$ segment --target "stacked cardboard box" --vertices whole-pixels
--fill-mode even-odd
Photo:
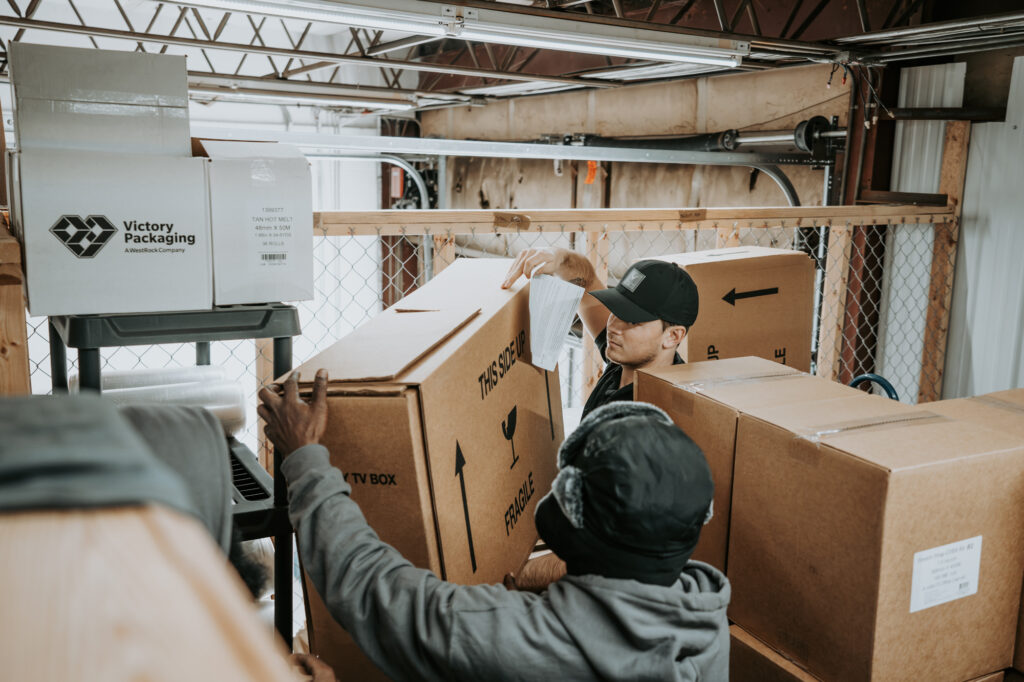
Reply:
[[[758,356],[805,371],[810,369],[815,269],[813,259],[799,251],[758,247],[736,247],[662,256],[658,258],[681,265],[693,278],[700,296],[699,316],[679,348],[680,355],[688,362],[748,356]]]
[[[927,409],[954,419],[960,419],[973,422],[1009,433],[1024,440],[1024,388],[992,393],[972,398],[940,401],[928,405]],[[1013,665],[1017,670],[1024,671],[1024,603],[1022,603],[1018,624],[1017,638]]]
[[[726,571],[728,538],[733,489],[732,481],[737,427],[740,414],[750,408],[771,405],[792,405],[795,410],[802,403],[858,394],[856,390],[837,383],[809,375],[762,358],[748,357],[682,365],[639,372],[635,383],[636,400],[652,403],[664,409],[681,429],[689,435],[703,451],[709,463],[715,485],[714,516],[702,532],[694,557]]]
[[[789,405],[751,408],[740,415],[737,432],[728,567],[734,593],[729,615],[739,625],[817,677],[830,680],[926,679],[935,681],[971,679],[1009,666],[1012,660],[1024,566],[1024,442],[1016,436],[877,397],[857,396]]]
[[[23,244],[29,309],[34,315],[105,314],[208,309],[215,305],[312,299],[312,201],[309,164],[298,151],[285,145],[219,142],[198,145],[202,158],[193,158],[189,132],[186,60],[179,56],[36,45],[19,42],[12,46],[10,57],[18,148],[7,160],[13,231]]]
[[[370,525],[409,560],[447,580],[464,584],[500,582],[506,573],[519,571],[538,539],[532,516],[537,502],[550,489],[563,432],[558,374],[530,366],[528,286],[522,281],[509,292],[499,287],[510,264],[508,260],[458,260],[432,281],[298,369],[309,380],[320,367],[329,370],[329,427],[322,442],[331,450],[332,463],[344,472]],[[309,596],[311,649],[330,663],[342,679],[377,679],[381,677],[334,621],[310,585]]]

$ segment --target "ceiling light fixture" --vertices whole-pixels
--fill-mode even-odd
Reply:
[[[184,0],[178,4],[277,17],[340,24],[382,30],[392,30],[422,36],[446,37],[509,45],[667,62],[695,63],[732,68],[740,65],[750,51],[749,43],[706,36],[564,19],[510,11],[428,3],[415,0],[346,0],[340,3],[329,0]]]

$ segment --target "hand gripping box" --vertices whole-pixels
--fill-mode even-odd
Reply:
[[[1016,389],[987,394],[970,398],[939,401],[928,404],[927,409],[951,418],[973,422],[1012,434],[1024,441],[1024,389]],[[1013,666],[1018,670],[1024,670],[1024,601],[1022,604],[1018,624],[1017,640]]]
[[[224,305],[304,300],[313,299],[313,229],[312,186],[309,162],[297,148],[284,144],[206,140],[194,140],[194,155],[207,157],[212,238],[214,305]]]
[[[699,315],[678,350],[686,362],[750,356],[762,357],[807,372],[810,367],[815,272],[813,260],[801,251],[757,247],[737,247],[661,256],[657,258],[681,265],[694,279],[700,296]]]
[[[702,450],[709,463],[715,487],[713,519],[704,527],[693,557],[727,572],[727,545],[733,490],[732,484],[737,422],[744,409],[772,405],[796,405],[800,403],[859,394],[856,390],[835,382],[813,376],[762,358],[746,357],[688,364],[638,371],[634,392],[636,400],[652,403],[665,410],[673,420]]]
[[[829,681],[923,679],[939,682],[972,679],[1007,667],[1012,660],[1024,566],[1024,440],[1015,436],[879,397],[860,396],[752,409],[740,416],[737,433],[728,573],[734,589],[729,615],[737,624],[813,674]]]
[[[209,309],[212,303],[211,248],[206,180],[202,159],[50,149],[31,149],[11,155],[12,225],[23,246],[29,309],[32,315],[107,314]]]
[[[443,579],[464,584],[500,582],[506,573],[519,571],[538,539],[532,516],[537,502],[550,488],[563,431],[558,374],[530,366],[528,287],[523,280],[510,291],[499,288],[511,261],[494,259],[460,259],[418,290],[298,368],[307,387],[319,367],[329,370],[329,423],[323,442],[330,450],[332,463],[343,471],[371,527],[417,566],[430,569]],[[308,586],[311,648],[349,680],[381,678],[328,613],[312,586]]]

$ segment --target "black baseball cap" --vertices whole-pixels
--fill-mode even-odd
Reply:
[[[697,288],[692,278],[682,267],[670,262],[655,260],[642,260],[632,264],[615,287],[590,292],[618,318],[629,323],[642,323],[660,319],[670,324],[690,327],[697,319],[699,298]]]

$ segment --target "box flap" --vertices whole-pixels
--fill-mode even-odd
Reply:
[[[305,160],[305,155],[295,146],[283,143],[260,141],[248,141],[216,140],[197,138],[192,138],[192,144],[193,156],[201,156],[213,159],[295,158]]]
[[[17,99],[38,99],[92,103],[99,108],[106,105],[188,108],[187,71],[184,56],[179,56],[33,44],[18,42],[10,44],[11,80]],[[123,115],[134,115],[130,110],[124,110]],[[23,140],[19,139],[19,146],[24,148]]]
[[[930,410],[928,406],[909,406],[879,396],[860,395],[803,403],[796,410],[792,405],[749,409],[747,414],[791,431],[795,437],[843,452],[880,467],[893,471],[940,464],[987,454],[1024,448],[1019,438],[976,424],[954,420]]]
[[[749,356],[745,357],[697,362],[667,367],[640,370],[641,373],[649,374],[681,388],[697,390],[704,386],[731,381],[734,382],[770,376],[796,376],[805,374],[797,370],[763,358]]]
[[[753,258],[777,259],[780,265],[785,261],[799,262],[808,260],[809,256],[802,252],[789,249],[777,249],[753,246],[743,246],[673,254],[668,254],[655,257],[655,259],[675,263],[685,268],[695,265],[733,261],[748,261]]]
[[[328,369],[330,382],[383,381],[395,380],[407,369],[478,315],[480,308],[457,307],[441,310],[418,309],[396,306],[383,312],[298,368],[307,384],[312,381],[316,371],[321,368]]]

